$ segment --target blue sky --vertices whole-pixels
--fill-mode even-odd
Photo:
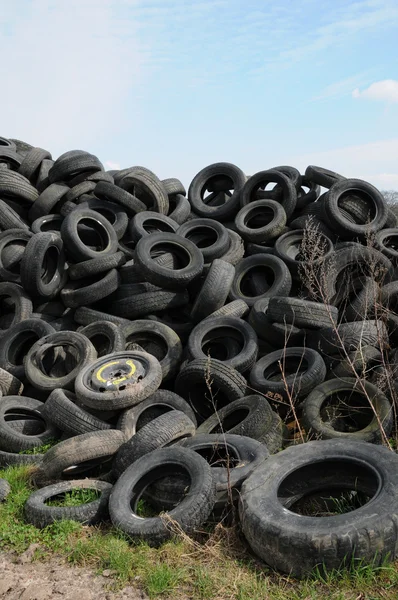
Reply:
[[[367,179],[382,189],[398,188],[398,0],[343,1],[301,0],[197,0],[16,0],[2,3],[0,17],[0,135],[15,137],[50,150],[54,157],[71,148],[86,149],[99,156],[107,168],[144,165],[162,177],[179,177],[187,186],[197,171],[214,161],[236,162],[247,174],[282,164],[291,164],[303,170],[309,164],[320,164],[349,176]]]

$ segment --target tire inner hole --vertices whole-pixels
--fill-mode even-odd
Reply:
[[[338,200],[338,206],[341,211],[346,211],[351,217],[354,223],[361,225],[372,222],[375,218],[377,213],[374,201],[370,195],[365,192],[358,190],[348,190],[341,195]],[[357,210],[351,207],[348,201],[354,202],[359,205]]]
[[[249,408],[240,408],[233,411],[227,415],[213,428],[208,432],[214,434],[228,432],[241,423],[246,419],[250,412]]]
[[[245,345],[244,336],[238,331],[225,326],[213,329],[204,335],[201,344],[202,351],[205,355],[215,359],[223,361],[232,359],[242,352]]]
[[[371,500],[377,493],[381,484],[379,476],[373,469],[354,459],[332,459],[315,462],[296,469],[281,482],[277,494],[279,502],[287,509],[299,515],[314,517],[329,517],[344,514],[356,510]]]
[[[255,297],[267,292],[272,287],[275,282],[275,273],[270,267],[264,266],[256,266],[249,269],[243,276],[240,283],[240,289],[242,294],[247,297]],[[253,282],[253,278],[258,278],[262,283],[264,291],[263,290],[260,294],[258,289]]]
[[[92,248],[97,252],[104,251],[109,246],[110,242],[108,233],[102,223],[92,218],[84,218],[79,221],[77,228],[77,234],[82,243]]]
[[[299,376],[307,371],[308,367],[307,360],[303,357],[292,357],[286,356],[285,358],[281,357],[280,366],[277,360],[263,370],[263,378],[268,381],[281,382],[283,379],[282,371],[286,378],[294,376],[298,378]],[[297,379],[297,384],[299,384],[299,379]]]
[[[26,408],[18,408],[14,407],[5,411],[4,418],[5,422],[12,424],[17,421],[30,421],[34,422],[37,426],[33,431],[30,427],[25,435],[38,435],[42,433],[46,430],[47,426],[45,421],[38,411],[33,410]]]
[[[149,471],[137,482],[132,491],[130,502],[130,506],[133,513],[144,518],[156,517],[163,511],[167,511],[171,510],[181,502],[190,489],[191,483],[191,479],[187,470],[180,465],[169,463],[154,468]]]
[[[163,266],[163,268],[170,268],[170,270],[178,270],[186,268],[190,264],[191,260],[189,255],[187,251],[183,248],[174,243],[160,242],[158,244],[154,244],[150,250],[150,255],[151,259],[157,258],[159,256],[163,254],[168,253],[172,254],[174,258],[174,266],[172,267]]]
[[[99,500],[101,492],[97,490],[88,488],[73,488],[73,489],[53,495],[45,501],[45,505],[56,507],[67,507],[78,506]]]
[[[160,219],[151,218],[147,219],[143,222],[143,227],[145,231],[149,234],[158,232],[162,232],[175,233],[175,229],[168,223]]]
[[[205,459],[212,468],[234,468],[238,466],[240,462],[238,455],[235,449],[226,443],[227,444],[221,443],[216,445],[211,444],[204,446],[195,448],[195,452]]]
[[[12,364],[16,366],[22,366],[24,357],[25,357],[31,348],[40,338],[38,334],[32,331],[27,331],[25,332],[21,332],[13,339],[8,348],[7,357],[8,361]]]
[[[329,425],[338,432],[349,433],[360,431],[368,426],[375,417],[373,409],[369,406],[369,402],[364,395],[355,391],[347,390],[334,393],[327,397],[323,403],[320,412],[321,420]]]
[[[256,207],[249,211],[244,219],[244,225],[251,229],[259,229],[264,227],[268,225],[273,221],[275,217],[275,213],[271,208],[267,207]]]
[[[217,241],[219,237],[218,233],[213,228],[209,227],[198,226],[186,233],[184,237],[194,243],[199,249],[203,249],[208,248],[214,245]]]
[[[161,362],[166,356],[168,352],[168,346],[166,342],[162,337],[151,332],[136,332],[138,333],[133,333],[127,336],[126,343],[126,350],[133,350],[132,344],[138,344],[148,353],[154,356]]]
[[[224,175],[216,175],[209,178],[204,185],[201,190],[201,197],[205,204],[211,205],[208,201],[221,193],[225,193],[223,197],[224,199],[224,203],[231,197],[234,191],[235,186],[233,181],[231,177]]]
[[[60,255],[58,248],[54,246],[50,246],[45,253],[43,259],[41,270],[41,279],[44,284],[47,285],[53,280],[57,272]]]

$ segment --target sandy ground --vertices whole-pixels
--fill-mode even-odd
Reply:
[[[36,547],[33,546],[19,557],[4,553],[0,553],[0,598],[8,600],[125,600],[146,600],[147,596],[142,592],[129,586],[118,592],[110,591],[113,581],[111,572],[104,572],[107,577],[96,575],[92,570],[70,566],[60,560],[54,559],[44,562],[32,562],[32,556]]]

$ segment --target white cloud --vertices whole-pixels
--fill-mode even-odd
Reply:
[[[354,98],[365,98],[378,101],[394,103],[398,102],[398,81],[390,79],[373,83],[367,88],[361,91],[357,88],[351,93]]]
[[[121,168],[120,164],[112,161],[106,161],[105,164],[106,168],[110,170],[120,170]]]

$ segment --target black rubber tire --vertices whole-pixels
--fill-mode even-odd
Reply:
[[[176,233],[179,228],[178,223],[174,221],[169,217],[160,213],[149,211],[144,211],[137,214],[130,221],[128,230],[130,237],[133,242],[138,242],[141,238],[149,235],[153,233]]]
[[[79,208],[87,208],[95,211],[103,215],[111,224],[115,231],[118,240],[122,239],[126,232],[129,221],[127,214],[120,205],[112,202],[102,200],[94,197],[79,203]],[[69,200],[68,195],[67,198]]]
[[[97,183],[96,187],[94,191],[95,195],[101,199],[113,202],[123,207],[127,214],[131,217],[140,212],[148,210],[147,209],[146,205],[133,195],[118,186],[108,182],[102,181]]]
[[[72,476],[83,471],[81,478],[83,479],[86,472],[93,466],[93,462],[108,459],[114,455],[125,441],[122,432],[114,429],[95,431],[72,437],[61,442],[49,449],[45,454],[40,464],[38,478],[46,480],[57,479],[63,479],[70,474]],[[64,471],[69,470],[67,475]]]
[[[363,275],[371,277],[376,281],[385,284],[392,280],[394,268],[390,260],[375,248],[358,245],[343,248],[335,252],[325,263],[325,287],[323,294],[329,303],[338,306],[349,293],[350,288],[348,284],[354,279]]]
[[[277,452],[282,449],[282,441],[284,430],[284,426],[278,414],[272,411],[270,404],[265,398],[259,395],[251,395],[230,403],[214,414],[198,427],[197,434],[216,434],[220,435],[224,433],[246,436],[265,444],[270,454]]]
[[[180,225],[186,222],[190,214],[191,210],[190,204],[188,200],[184,195],[178,194],[171,197],[169,195],[169,217],[173,220]]]
[[[74,319],[77,324],[86,326],[99,321],[107,321],[115,324],[119,326],[123,326],[130,323],[130,321],[107,313],[95,310],[91,308],[85,307],[81,307],[76,310],[74,314]]]
[[[228,250],[225,254],[220,257],[220,259],[235,266],[245,255],[245,247],[242,239],[240,235],[234,231],[227,228],[228,233],[230,240],[230,245]]]
[[[103,481],[88,479],[63,482],[44,487],[33,492],[25,503],[24,510],[24,515],[27,522],[40,529],[44,528],[55,522],[60,521],[69,520],[81,523],[85,525],[93,525],[106,519],[108,515],[108,504],[110,495],[112,488],[111,484]],[[86,489],[100,491],[100,497],[93,501],[75,506],[50,506],[45,503],[52,498],[77,489]]]
[[[191,313],[191,317],[194,322],[198,322],[202,320],[223,307],[230,291],[235,274],[235,269],[231,264],[219,259],[214,259],[204,282],[194,302]]]
[[[242,300],[236,300],[226,304],[206,317],[207,319],[219,317],[224,316],[242,318],[249,312],[249,308],[247,304]]]
[[[286,214],[284,209],[278,202],[271,200],[259,200],[250,203],[242,208],[235,217],[235,224],[238,232],[246,241],[256,243],[264,243],[278,238],[284,230],[286,223]],[[254,221],[255,227],[248,224]]]
[[[239,511],[243,532],[253,551],[271,567],[293,576],[302,577],[310,574],[317,567],[327,572],[351,565],[358,561],[363,565],[368,564],[375,568],[396,555],[397,529],[395,516],[391,514],[391,508],[398,500],[398,492],[395,482],[398,476],[398,462],[395,454],[385,448],[348,440],[331,440],[308,443],[290,448],[271,458],[262,466],[242,486]],[[323,517],[304,516],[289,510],[294,503],[305,495],[323,492],[328,496],[333,488],[359,491],[372,497],[370,501],[352,512]]]
[[[151,210],[166,215],[169,211],[169,203],[167,194],[161,182],[155,174],[147,169],[140,167],[134,167],[122,179],[118,184],[123,189],[131,193],[132,191],[145,205],[147,210]]]
[[[2,231],[13,229],[24,229],[28,230],[28,225],[25,219],[8,203],[0,199],[0,227]]]
[[[234,218],[239,209],[240,193],[246,181],[246,176],[239,168],[232,164],[228,163],[215,163],[204,168],[196,175],[189,186],[188,195],[188,199],[194,212],[201,217],[208,218],[223,222]],[[207,204],[204,199],[204,194],[206,189],[210,189],[212,181],[215,181],[217,178],[222,179],[226,182],[222,189],[234,189],[232,196],[224,203],[219,206],[211,206]]]
[[[87,209],[76,209],[64,218],[61,228],[61,235],[68,253],[76,262],[80,262],[91,259],[113,254],[117,251],[118,243],[117,237],[115,231],[109,221],[103,217],[100,213]],[[90,247],[83,242],[80,237],[78,228],[79,224],[83,225],[86,219],[90,222],[94,231],[99,234],[102,244],[102,249],[98,251]]]
[[[175,178],[169,178],[161,181],[166,193],[169,197],[179,195],[186,196],[186,190],[184,186],[180,180]]]
[[[203,269],[204,263],[203,255],[194,243],[176,234],[156,233],[141,239],[137,244],[136,249],[136,259],[146,279],[151,283],[167,289],[176,289],[185,288],[190,282],[199,277]],[[174,271],[158,264],[151,258],[151,254],[155,249],[175,253],[182,255],[189,260],[188,264],[184,267]]]
[[[92,259],[75,264],[71,264],[69,267],[68,272],[70,279],[75,280],[79,280],[108,272],[112,269],[116,269],[125,264],[126,260],[125,255],[121,252],[116,252],[116,253]]]
[[[81,173],[91,173],[103,170],[103,166],[97,157],[84,151],[78,150],[72,150],[61,155],[55,162],[49,173],[49,179],[51,183],[62,181],[68,182],[69,181]]]
[[[118,289],[120,282],[120,276],[117,269],[110,269],[107,273],[69,283],[64,286],[60,294],[61,299],[65,306],[71,308],[77,308],[81,306],[89,305],[102,300],[107,297]]]
[[[289,347],[271,353],[260,359],[251,370],[250,377],[250,383],[253,389],[262,393],[269,400],[293,403],[298,399],[307,396],[313,388],[323,382],[326,376],[326,367],[323,359],[319,353],[312,349],[301,347]],[[284,372],[284,381],[282,376]]]
[[[23,384],[14,376],[10,373],[1,368],[0,369],[0,394],[3,396],[17,395],[21,395],[24,388]]]
[[[21,261],[20,275],[23,288],[33,297],[51,298],[57,295],[60,291],[65,282],[65,275],[66,262],[62,239],[57,234],[48,232],[34,234],[28,242]]]
[[[169,411],[179,411],[186,414],[196,427],[196,418],[193,411],[187,402],[183,398],[168,390],[158,389],[155,393],[137,405],[122,412],[117,423],[117,428],[123,432],[127,440],[137,433],[143,427],[158,417]]]
[[[35,399],[22,396],[9,396],[1,398],[0,409],[0,449],[9,452],[19,452],[41,446],[52,440],[59,438],[59,430],[44,417],[41,411],[43,407],[43,403]],[[17,413],[19,419],[23,419],[25,415],[30,419],[38,421],[43,425],[40,432],[32,435],[26,434],[13,428],[11,424],[12,420],[8,421],[8,413]]]
[[[267,317],[275,322],[283,324],[286,323],[294,325],[298,328],[315,329],[315,330],[327,327],[337,326],[339,312],[337,308],[333,306],[301,299],[300,298],[280,297],[273,297],[269,299],[267,311]]]
[[[24,363],[26,376],[29,381],[38,391],[49,392],[57,388],[68,389],[73,389],[76,376],[80,373],[82,369],[93,362],[98,357],[95,348],[87,338],[80,333],[71,331],[60,331],[44,337],[37,341],[32,347],[27,354]],[[47,352],[61,346],[65,346],[72,347],[75,353],[76,364],[67,374],[53,377],[46,374],[42,369],[42,362],[44,357]]]
[[[246,380],[239,372],[218,360],[205,358],[207,359],[195,359],[183,367],[177,376],[175,382],[175,392],[187,400],[193,409],[199,424],[220,408],[228,404],[234,400],[245,397],[247,389],[247,384]]]
[[[333,243],[328,237],[317,231],[316,240],[314,235],[303,229],[304,230],[294,230],[286,232],[275,241],[274,250],[275,255],[282,259],[289,268],[292,275],[295,279],[304,280],[309,276],[314,269],[320,269],[325,260],[331,257],[333,253]]]
[[[355,294],[353,299],[351,295],[346,300],[347,302],[339,306],[340,312],[343,312],[346,321],[351,321],[366,320],[372,317],[377,311],[380,299],[380,294],[381,292],[379,284],[370,277],[362,277],[352,281],[352,292]]]
[[[7,497],[11,491],[11,487],[9,483],[6,479],[0,479],[0,502],[3,502]]]
[[[188,352],[193,359],[198,359],[215,358],[242,373],[251,369],[256,361],[258,348],[257,336],[253,328],[247,323],[241,319],[234,317],[218,317],[213,319],[207,319],[198,324],[192,331],[189,337],[187,348]],[[226,358],[221,359],[216,356],[212,356],[214,350],[216,352],[219,345]],[[235,346],[230,350],[227,343],[230,340],[236,342],[236,348]],[[217,347],[212,349],[212,343]]]
[[[54,332],[53,326],[40,319],[29,318],[9,328],[0,339],[0,367],[7,371],[20,380],[25,380],[25,368],[23,362],[25,356],[34,343],[43,337]]]
[[[203,256],[205,263],[210,263],[214,260],[224,255],[228,250],[230,246],[230,239],[227,229],[220,223],[211,219],[192,219],[179,227],[177,231],[178,235],[194,243],[200,250]],[[211,241],[215,238],[215,241]]]
[[[292,284],[292,279],[288,268],[282,260],[274,256],[270,255],[258,254],[246,258],[239,262],[235,271],[235,276],[230,293],[230,299],[235,300],[240,299],[245,301],[249,306],[253,306],[255,302],[261,298],[276,296],[288,296],[290,292]],[[250,272],[253,271],[263,277],[264,287],[268,288],[263,294],[256,295],[255,291],[250,291],[250,285],[247,286],[248,290],[242,289],[242,285]],[[268,276],[270,283],[268,283],[266,275],[264,276],[264,271]],[[249,291],[252,295],[248,296]]]
[[[65,196],[70,189],[65,183],[55,183],[47,187],[34,202],[29,211],[29,220],[33,222],[40,218],[55,212],[56,207],[61,201],[65,201]]]
[[[196,431],[194,422],[183,412],[175,410],[171,410],[157,417],[145,425],[120,447],[113,461],[113,473],[118,478],[132,464],[141,457],[150,453],[157,449],[172,445],[188,437],[192,437]]]
[[[287,219],[289,219],[295,210],[297,199],[297,191],[292,179],[280,171],[274,169],[259,172],[248,179],[243,188],[240,197],[241,208],[258,199],[257,192],[269,183],[275,183],[279,185],[281,193],[280,202],[285,211]]]
[[[74,436],[95,431],[111,429],[111,425],[94,416],[76,404],[76,398],[74,394],[66,390],[59,389],[55,389],[50,394],[41,411],[42,415],[46,417],[48,421],[52,423],[60,430]]]
[[[42,161],[46,159],[52,159],[51,154],[47,151],[41,148],[36,147],[31,149],[27,153],[24,157],[18,170],[19,173],[25,177],[34,185],[36,184],[39,171]]]
[[[345,177],[337,173],[321,167],[311,165],[306,168],[305,175],[308,181],[309,181],[317,184],[328,189],[332,187],[336,183],[346,179]]]
[[[363,346],[356,351],[351,352],[341,360],[336,361],[333,365],[329,378],[333,378],[352,377],[357,376],[362,379],[369,378],[378,367],[382,366],[383,362],[383,357],[381,351],[372,346]]]
[[[186,290],[174,291],[166,290],[148,283],[140,283],[123,286],[120,286],[116,294],[116,299],[113,300],[108,310],[114,314],[125,319],[133,319],[142,317],[153,312],[157,312],[185,306],[189,303],[189,295]]]
[[[1,233],[0,234],[0,280],[7,282],[20,282],[20,264],[27,244],[32,236],[31,232],[24,229],[10,229]]]
[[[148,455],[142,457],[127,469],[116,483],[112,491],[109,503],[109,511],[113,525],[134,539],[140,539],[151,545],[157,546],[173,536],[173,529],[162,517],[146,518],[141,518],[136,513],[138,501],[147,487],[160,477],[175,473],[180,473],[188,476],[190,480],[190,492],[177,506],[169,512],[170,517],[186,534],[191,534],[207,520],[213,508],[216,497],[216,489],[211,468],[203,458],[196,453],[186,448],[175,447],[156,450]]]
[[[124,328],[124,333],[126,342],[125,349],[130,350],[130,343],[140,344],[144,351],[158,358],[162,371],[162,377],[163,381],[169,379],[175,375],[182,358],[182,346],[181,341],[175,331],[163,323],[150,320],[136,320]]]
[[[24,465],[33,465],[35,466],[40,464],[44,454],[23,454],[1,451],[0,449],[0,467],[5,468],[10,467],[14,467]]]
[[[159,361],[153,356],[144,352],[123,351],[107,355],[81,369],[76,379],[75,386],[75,391],[78,399],[86,406],[100,410],[120,410],[137,404],[151,395],[159,388],[162,380],[162,371]],[[113,369],[117,372],[124,368],[126,364],[130,367],[130,372],[134,366],[132,375],[126,375],[122,381],[118,380],[112,390],[112,384],[106,389],[108,383],[113,383],[112,370],[108,378],[99,380],[104,382],[104,386],[99,385],[93,388],[92,378],[97,377],[97,373],[102,373],[108,363],[119,365]],[[137,372],[136,362],[140,368],[135,379],[131,376]]]
[[[320,329],[315,339],[317,347],[324,355],[333,355],[344,354],[356,350],[361,347],[369,345],[380,349],[385,348],[388,343],[388,332],[386,326],[383,321],[369,320],[358,321],[340,324],[337,328],[331,327]]]
[[[398,264],[398,252],[396,249],[396,243],[398,240],[398,228],[384,228],[376,233],[375,238],[375,244],[377,249],[379,250],[391,260],[395,266]]]
[[[80,333],[87,337],[93,345],[97,353],[98,358],[108,354],[121,351],[125,349],[126,339],[125,332],[122,327],[108,321],[97,321],[88,325],[80,330]]]
[[[271,298],[265,298],[257,301],[251,309],[248,321],[256,332],[260,339],[265,341],[269,340],[275,348],[282,348],[286,346],[301,346],[305,345],[306,332],[293,325],[282,323],[275,323],[268,317],[268,306]]]
[[[320,186],[314,182],[310,181],[306,176],[302,176],[300,191],[299,189],[298,191],[296,208],[300,210],[304,208],[309,204],[316,201],[319,197],[321,192]],[[304,187],[308,187],[308,192],[305,192]]]
[[[4,169],[0,169],[0,196],[4,196],[14,198],[19,202],[33,204],[37,199],[39,195],[35,187],[31,185],[28,179],[17,172],[2,168]]]
[[[369,183],[358,179],[345,179],[334,184],[329,191],[325,198],[324,205],[325,214],[333,227],[334,231],[341,236],[350,238],[358,236],[364,238],[377,232],[383,228],[387,219],[387,204],[381,193],[373,186]],[[374,216],[370,222],[360,223],[356,222],[352,223],[341,213],[339,200],[349,194],[354,195],[359,192],[361,196],[365,195],[368,202],[374,210]]]
[[[56,214],[52,214],[40,217],[33,222],[31,226],[31,230],[34,234],[47,232],[59,234],[63,218],[61,215]]]
[[[0,284],[0,301],[4,298],[10,302],[13,312],[14,313],[9,313],[12,317],[9,326],[10,327],[30,317],[32,313],[32,303],[29,296],[26,293],[21,286],[14,283],[4,282]],[[2,310],[3,315],[5,314]]]
[[[355,377],[347,377],[325,381],[314,389],[303,402],[302,425],[309,434],[317,439],[329,439],[340,438],[377,444],[381,444],[391,433],[394,421],[394,413],[392,404],[378,388],[365,380],[359,380]],[[352,399],[343,393],[356,394]],[[337,397],[333,403],[333,396]]]
[[[49,172],[53,165],[55,161],[48,159],[44,159],[41,163],[38,172],[36,180],[35,186],[39,193],[39,194],[49,186],[50,182],[48,176]]]
[[[213,522],[224,521],[232,504],[236,504],[239,497],[239,490],[244,480],[260,465],[267,460],[269,453],[265,445],[251,438],[227,433],[221,436],[212,434],[199,434],[180,443],[181,447],[194,451],[205,459],[211,467],[214,479],[216,483],[217,496],[213,511],[208,519]],[[172,476],[165,477],[149,486],[143,497],[160,510],[171,510],[189,491],[189,479],[183,475],[170,474]]]

